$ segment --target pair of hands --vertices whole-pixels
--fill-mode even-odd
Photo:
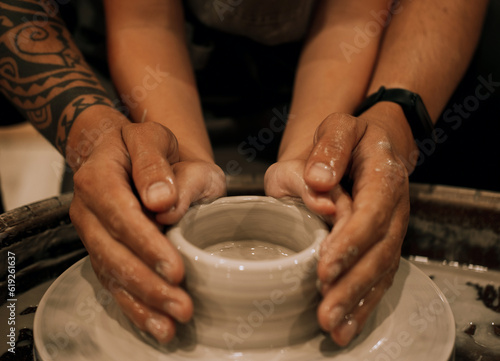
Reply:
[[[161,225],[178,222],[192,202],[214,199],[225,194],[225,179],[223,171],[213,163],[199,160],[180,160],[176,137],[166,128],[157,123],[127,124],[107,135],[106,141],[100,142],[74,175],[75,189],[70,216],[89,253],[92,265],[100,281],[112,294],[123,311],[138,328],[149,333],[160,342],[167,342],[175,335],[175,321],[187,322],[194,312],[191,298],[179,285],[184,275],[181,257],[161,232]],[[324,297],[318,309],[318,321],[338,345],[347,345],[362,328],[369,315],[391,283],[399,262],[401,244],[406,230],[409,208],[407,171],[395,152],[389,130],[373,122],[343,114],[331,114],[317,129],[312,150],[308,158],[279,161],[269,168],[265,177],[265,193],[276,198],[287,196],[300,197],[311,210],[323,215],[335,225],[321,246],[318,273]],[[353,181],[352,197],[338,184],[345,173],[349,174]]]

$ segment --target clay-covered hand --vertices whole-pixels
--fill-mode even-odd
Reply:
[[[270,167],[266,175],[266,190],[268,194],[279,197],[285,195],[300,196],[311,210],[331,217],[334,225],[331,232],[321,247],[318,268],[318,276],[322,284],[323,299],[318,309],[318,319],[321,327],[328,332],[337,344],[346,345],[361,331],[368,317],[392,282],[394,275],[398,268],[402,243],[406,230],[409,214],[409,189],[408,172],[399,155],[413,148],[400,140],[393,139],[397,133],[387,129],[382,120],[369,118],[369,114],[357,118],[346,114],[332,114],[323,121],[316,131],[313,148],[307,159],[278,162]],[[344,175],[352,180],[352,192],[349,198],[339,184]],[[303,181],[299,179],[303,172]]]
[[[191,298],[179,286],[184,274],[182,258],[161,231],[158,224],[170,224],[179,220],[192,202],[219,197],[225,193],[225,174],[213,163],[194,159],[183,160],[179,158],[177,139],[169,130],[160,124],[151,122],[140,124],[126,124],[121,128],[106,133],[100,142],[94,145],[92,152],[74,174],[74,195],[69,214],[89,254],[92,265],[100,281],[112,294],[123,311],[138,328],[149,333],[160,342],[168,342],[175,334],[175,321],[186,322],[192,315],[193,308]]]

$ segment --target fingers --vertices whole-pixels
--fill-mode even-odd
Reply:
[[[141,330],[150,334],[160,343],[166,343],[170,341],[175,334],[175,323],[172,318],[156,311],[150,308],[136,297],[132,295],[124,289],[122,285],[110,277],[107,278],[101,277],[100,281],[110,292],[123,312],[134,325]],[[95,262],[92,262],[94,269],[99,270],[98,266],[94,266]]]
[[[173,224],[180,220],[192,203],[199,202],[209,201],[225,195],[226,191],[226,184],[224,172],[215,164],[201,161],[184,161],[173,165],[178,191],[178,199],[174,206],[166,212],[161,213],[156,216],[156,220],[163,224]]]
[[[334,196],[329,192],[318,193],[309,188],[305,182],[303,174],[304,170],[304,161],[298,160],[290,160],[286,161],[280,161],[270,166],[266,172],[264,181],[266,194],[276,198],[280,198],[288,196],[293,197],[300,197],[308,207],[314,212],[324,215],[333,215],[336,211],[335,202],[331,199],[339,197],[338,190],[333,190]]]
[[[119,306],[127,317],[132,321],[137,328],[152,335],[159,343],[168,343],[175,336],[175,322],[169,317],[155,311],[148,307],[142,302],[130,294],[122,288],[114,287],[110,289],[112,294]]]
[[[332,339],[340,346],[345,346],[349,344],[355,336],[362,331],[369,317],[379,303],[386,291],[392,284],[395,273],[391,272],[386,275],[377,283],[366,292],[354,305],[351,310],[344,314],[344,309],[333,308],[328,320],[330,328],[325,329],[329,332]],[[321,312],[321,306],[318,312]]]
[[[327,192],[337,184],[338,184],[346,172],[351,158],[351,154],[366,130],[366,122],[361,119],[356,118],[346,114],[339,114],[335,113],[327,117],[318,128],[315,135],[315,144],[306,162],[304,174],[304,179],[307,185],[314,191],[320,193]]]
[[[369,315],[390,285],[399,261],[401,245],[405,233],[409,215],[408,180],[404,167],[393,154],[388,142],[383,142],[384,138],[367,131],[353,151],[351,176],[354,178],[352,215],[342,224],[337,224],[330,235],[322,245],[318,267],[318,275],[323,284],[324,298],[318,310],[318,316],[321,326],[330,333],[332,339],[340,345],[346,345],[361,330]]]
[[[318,309],[318,319],[322,328],[327,331],[331,331],[337,328],[342,322],[345,316],[351,314],[353,308],[371,289],[378,282],[380,278],[385,276],[387,271],[387,266],[383,270],[377,269],[377,274],[373,274],[373,268],[369,265],[360,262],[334,284],[323,289],[324,297]],[[364,260],[370,261],[369,257],[364,257]]]
[[[87,231],[91,234],[95,233],[91,227],[81,219],[86,214],[94,214],[109,236],[127,246],[134,254],[151,268],[155,270],[171,283],[178,284],[183,278],[183,266],[181,257],[176,250],[158,229],[155,224],[151,222],[142,210],[141,205],[130,188],[127,178],[123,175],[124,171],[119,165],[107,164],[103,167],[100,163],[96,164],[86,162],[74,176],[75,186],[75,197],[72,214],[78,216],[82,231]]]
[[[270,195],[291,193],[300,196],[310,209],[323,214],[326,209],[318,199],[329,199],[336,218],[332,232],[322,244],[318,266],[318,276],[323,285],[324,298],[318,310],[318,318],[321,326],[331,334],[333,340],[340,345],[346,345],[363,326],[367,318],[391,283],[399,261],[401,245],[406,229],[409,214],[408,177],[405,168],[394,154],[386,133],[383,129],[368,123],[364,120],[341,114],[331,114],[317,129],[313,148],[301,172],[297,165],[299,161],[278,162],[266,172],[266,192]],[[354,182],[351,200],[338,184],[348,171]],[[303,183],[293,177],[303,176]]]
[[[143,124],[132,124],[124,128],[122,134],[131,158],[133,179],[142,201],[149,210],[158,213],[156,217],[157,221],[163,224],[173,224],[181,218],[193,202],[217,198],[225,194],[225,176],[222,170],[215,164],[203,161],[185,161],[179,162],[178,147],[175,136],[167,129],[158,123],[145,123]]]
[[[142,205],[133,193],[130,183],[131,164],[122,138],[116,137],[100,144],[74,175],[75,192],[70,211],[70,216],[89,253],[96,275],[104,286],[110,290],[124,312],[138,328],[150,333],[160,342],[168,342],[175,332],[174,320],[185,323],[192,316],[193,308],[191,299],[178,285],[183,278],[184,270],[181,256],[143,211]],[[151,128],[135,139],[127,139],[135,161],[147,153],[138,140],[140,136],[151,135]],[[168,167],[161,168],[158,174],[173,174],[168,163]],[[158,144],[154,148],[160,155],[163,151],[174,153]],[[122,136],[130,136],[125,129]],[[168,155],[164,154],[161,158],[166,160]],[[149,177],[138,178],[143,181]],[[152,168],[146,168],[145,174]]]
[[[330,333],[334,341],[343,346],[349,343],[355,335],[361,331],[368,317],[392,282],[393,277],[399,265],[399,250],[392,250],[383,240],[376,244],[347,272],[334,283],[323,285],[322,293],[324,297],[318,309],[318,319],[322,328]]]
[[[387,164],[375,158],[365,161],[363,169],[357,174],[353,196],[354,200],[352,217],[341,227],[337,227],[335,234],[331,234],[324,242],[318,267],[318,276],[323,283],[332,283],[344,272],[357,263],[367,250],[386,236],[387,231],[392,227],[393,239],[386,242],[392,242],[390,246],[395,250],[399,249],[405,233],[409,214],[408,185],[408,178],[396,177],[392,176],[391,170],[377,171],[380,163]]]
[[[115,240],[102,225],[99,217],[85,210],[79,201],[71,209],[72,214],[78,213],[77,229],[85,244],[91,256],[96,274],[104,285],[108,285],[112,282],[119,285],[132,295],[136,297],[149,306],[159,311],[170,315],[179,321],[184,322],[191,318],[192,304],[187,294],[180,288],[167,282],[158,274],[154,268],[148,267],[133,251],[123,244]],[[163,243],[168,243],[165,238]],[[82,223],[86,227],[81,227]]]
[[[318,318],[322,327],[330,333],[333,340],[340,345],[346,345],[362,328],[367,318],[391,283],[399,261],[401,244],[406,229],[408,210],[404,197],[386,197],[380,194],[380,189],[375,181],[366,183],[365,188],[357,191],[352,215],[338,229],[334,229],[332,233],[322,245],[318,267],[318,275],[323,284],[322,291],[324,298],[318,310]],[[369,188],[372,183],[376,189]],[[391,199],[392,203],[387,203],[387,199]]]
[[[175,205],[178,196],[173,172],[170,165],[178,161],[178,146],[175,136],[165,127],[157,123],[150,122],[139,124],[131,124],[123,128],[122,132],[122,136],[127,148],[132,164],[132,176],[137,190],[144,205],[150,210],[154,212],[163,212],[168,210]]]

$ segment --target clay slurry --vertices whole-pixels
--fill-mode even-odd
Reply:
[[[296,252],[286,247],[268,242],[256,240],[240,240],[236,241],[223,241],[207,247],[205,249],[210,255],[234,259],[253,260],[255,261],[260,260],[269,260],[287,257],[296,253]]]

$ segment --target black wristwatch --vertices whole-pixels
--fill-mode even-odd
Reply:
[[[376,92],[365,99],[355,112],[354,115],[358,116],[375,104],[382,101],[387,101],[396,103],[400,105],[411,128],[415,140],[422,140],[426,138],[433,139],[434,135],[433,133],[434,127],[426,108],[421,98],[418,94],[412,92],[405,89],[393,88],[395,89],[387,89],[383,86]]]

